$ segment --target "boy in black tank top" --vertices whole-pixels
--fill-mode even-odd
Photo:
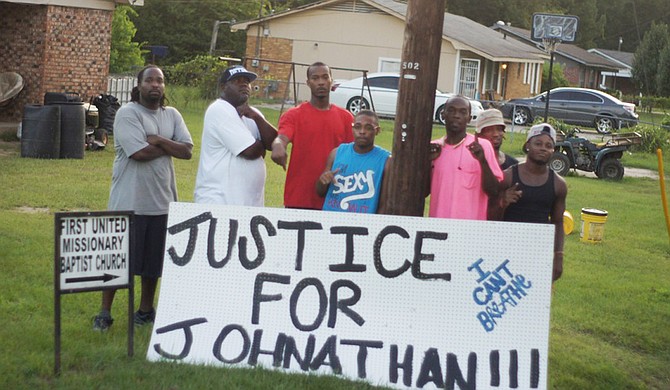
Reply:
[[[553,274],[552,280],[557,280],[562,275],[564,233],[563,224],[563,217],[567,194],[567,186],[564,179],[552,171],[548,166],[549,159],[553,153],[556,140],[556,132],[552,126],[544,123],[530,127],[524,149],[527,154],[526,161],[504,170],[504,179],[501,183],[501,192],[505,191],[500,204],[504,211],[503,220],[516,222],[551,223],[555,225]]]

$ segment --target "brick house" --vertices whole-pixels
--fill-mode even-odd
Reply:
[[[12,104],[0,110],[0,121],[19,121],[22,116],[22,110],[25,104],[42,104],[45,92],[76,91],[85,100],[106,91],[109,65],[111,37],[111,28],[113,12],[117,4],[143,5],[143,0],[3,0],[0,3],[0,72],[16,72],[23,76],[25,87]]]
[[[613,90],[618,90],[627,95],[634,95],[640,92],[632,78],[632,71],[634,59],[634,53],[603,49],[598,48],[588,49],[589,52],[603,57],[619,65],[616,71],[601,71],[602,87]]]
[[[232,30],[245,30],[247,34],[246,57],[248,66],[252,66],[262,79],[286,80],[293,63],[306,64],[321,60],[335,68],[357,69],[351,71],[336,69],[333,73],[334,79],[348,79],[361,76],[360,70],[375,72],[399,72],[405,28],[406,3],[393,0],[327,0],[263,17],[231,25]],[[459,93],[472,98],[483,99],[490,97],[496,99],[526,96],[539,92],[543,63],[548,55],[535,47],[512,39],[506,39],[487,27],[461,16],[445,13],[442,34],[442,44],[437,88],[443,91]],[[295,70],[298,86],[298,100],[305,100],[309,95],[304,83],[306,78],[304,65]],[[275,92],[275,97],[292,96],[279,86]],[[269,59],[276,62],[263,61]]]

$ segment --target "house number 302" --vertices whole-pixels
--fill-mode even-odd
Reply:
[[[405,70],[419,70],[420,68],[420,64],[417,62],[403,62],[402,67]]]

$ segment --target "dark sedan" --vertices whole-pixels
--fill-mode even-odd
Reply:
[[[637,123],[638,115],[635,111],[635,104],[623,102],[616,98],[601,91],[583,88],[576,88],[563,87],[550,90],[549,107],[549,116],[569,124],[593,127],[600,133],[609,133],[615,128],[633,125]],[[517,125],[524,125],[532,123],[538,117],[544,118],[546,103],[546,92],[534,97],[522,99],[512,99],[506,102],[501,109],[505,117],[512,119],[513,123]]]

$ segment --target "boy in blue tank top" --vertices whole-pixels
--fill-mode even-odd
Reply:
[[[327,160],[325,169],[315,184],[317,194],[325,199],[322,210],[364,213],[376,213],[380,207],[380,197],[383,184],[384,172],[390,163],[390,152],[374,144],[375,137],[380,131],[377,114],[369,110],[362,110],[356,115],[353,127],[354,142],[342,144],[330,152]]]

